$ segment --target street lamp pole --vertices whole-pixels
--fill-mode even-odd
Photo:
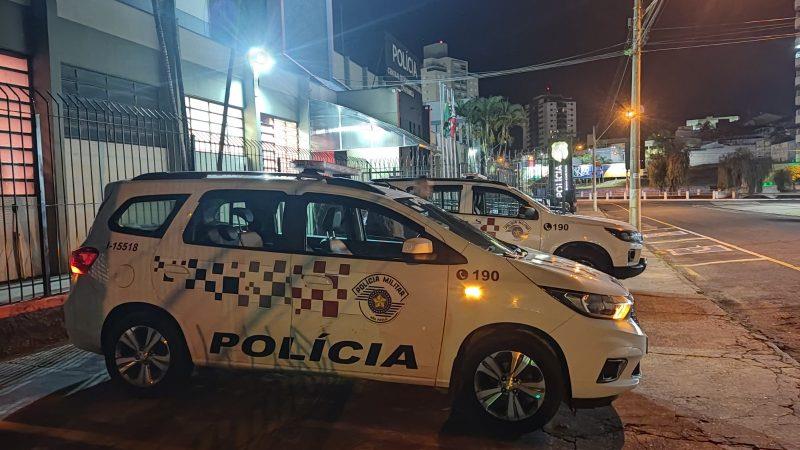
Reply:
[[[596,213],[598,210],[597,195],[596,172],[596,166],[597,162],[596,157],[597,140],[596,131],[596,126],[593,126],[592,133],[592,165],[591,169],[592,173],[592,189],[593,209]]]
[[[642,0],[634,0],[634,9],[632,49],[632,82],[631,105],[632,110],[630,127],[631,137],[629,199],[629,222],[637,229],[641,230],[641,184],[640,171],[641,113],[641,73],[642,69],[643,17]]]

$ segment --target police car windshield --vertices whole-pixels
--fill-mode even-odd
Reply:
[[[431,219],[475,245],[492,253],[505,256],[519,257],[519,253],[509,247],[502,242],[486,234],[475,228],[465,221],[460,219],[435,205],[417,197],[406,197],[397,199],[398,202],[413,209],[419,213]]]

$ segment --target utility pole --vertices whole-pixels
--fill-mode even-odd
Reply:
[[[596,154],[597,143],[596,128],[596,124],[592,129],[592,168],[591,166],[592,174],[592,189],[593,209],[596,213],[598,210],[597,194],[596,173],[596,167],[597,163]]]
[[[642,0],[634,0],[634,11],[632,41],[632,80],[631,107],[633,112],[630,125],[631,137],[629,199],[629,222],[637,229],[641,230],[641,180],[640,176],[641,108],[641,73],[642,69],[643,15]]]

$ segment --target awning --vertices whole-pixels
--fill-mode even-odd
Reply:
[[[415,146],[429,147],[426,141],[396,126],[376,119],[353,109],[327,102],[316,100],[311,100],[309,114],[310,118],[311,150],[315,152],[325,152],[358,149]]]

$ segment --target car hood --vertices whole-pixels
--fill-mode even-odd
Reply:
[[[621,230],[636,231],[636,229],[630,224],[622,221],[581,215],[565,215],[564,217],[573,222],[582,224],[616,228]]]
[[[508,260],[513,266],[537,285],[575,291],[607,295],[628,295],[629,291],[616,279],[602,272],[570,260],[528,248],[523,249],[528,253],[523,257]]]

